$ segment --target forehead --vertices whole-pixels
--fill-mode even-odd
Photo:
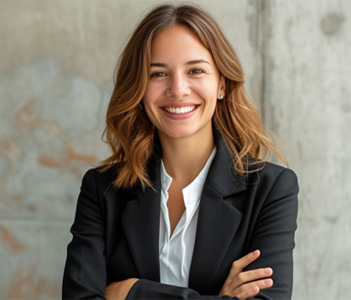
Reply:
[[[152,61],[160,59],[167,60],[173,59],[174,60],[184,60],[201,59],[201,58],[209,60],[213,62],[212,56],[210,52],[206,49],[199,39],[190,29],[185,26],[176,25],[164,29],[155,36],[152,42],[151,47],[151,59]]]

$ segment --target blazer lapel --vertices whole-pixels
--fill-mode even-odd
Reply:
[[[135,265],[140,277],[156,281],[160,281],[159,260],[159,230],[160,208],[160,181],[159,168],[150,166],[151,170],[149,173],[150,179],[154,186],[154,189],[148,187],[144,190],[141,188],[137,188],[133,194],[132,199],[127,202],[122,215],[122,225]]]
[[[242,179],[238,178],[232,167],[232,160],[230,154],[225,146],[222,138],[217,136],[217,143],[216,141],[217,152],[210,169],[203,190],[199,210],[199,214],[196,237],[189,279],[189,286],[202,294],[207,294],[216,275],[223,259],[236,233],[241,221],[242,215],[240,208],[241,197],[246,190],[246,186]]]

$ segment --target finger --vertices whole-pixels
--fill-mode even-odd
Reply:
[[[254,261],[260,256],[260,251],[258,250],[256,250],[252,252],[237,260],[233,262],[232,267],[227,278],[229,280],[233,280],[234,277],[239,273],[247,266]]]
[[[235,276],[234,276],[232,280],[227,279],[224,285],[222,290],[223,292],[232,291],[240,289],[240,287],[245,285],[246,284],[260,280],[267,279],[273,274],[273,270],[272,269],[268,267],[269,268],[263,268],[242,272],[239,273]]]
[[[247,299],[247,298],[256,296],[260,291],[260,289],[256,286],[255,286],[249,290],[243,292],[238,295],[237,296],[238,299],[243,300]]]
[[[273,274],[273,272],[272,268],[267,267],[269,268],[263,268],[242,272],[241,272],[234,277],[233,280],[233,284],[235,281],[236,286],[238,286],[242,285],[246,283],[255,281],[269,277]]]
[[[241,286],[239,286],[241,287],[232,293],[237,295],[236,297],[240,299],[245,299],[247,298],[256,296],[260,291],[261,290],[269,288],[273,286],[273,280],[269,278],[269,279],[258,280],[258,281],[248,283]]]
[[[243,269],[253,262],[260,256],[260,251],[258,250],[256,250],[244,256],[238,260],[237,260],[233,263],[235,264],[237,268]]]

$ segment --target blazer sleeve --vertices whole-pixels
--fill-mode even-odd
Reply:
[[[252,221],[254,222],[252,233],[249,238],[249,252],[258,249],[262,252],[259,259],[250,265],[246,270],[268,267],[272,267],[274,284],[272,288],[261,290],[257,296],[248,298],[247,300],[261,299],[274,300],[286,300],[291,299],[293,274],[293,262],[292,253],[294,246],[294,237],[297,226],[296,224],[298,203],[297,201],[298,187],[297,178],[294,172],[288,169],[284,169],[278,176],[274,178],[270,176],[268,182],[263,182],[262,193],[260,189],[257,196],[259,200],[253,212]],[[239,298],[223,297],[212,295],[201,295],[192,289],[173,286],[147,280],[141,279],[132,287],[128,295],[127,299],[186,299],[192,300],[199,299],[237,299]]]
[[[62,299],[104,299],[106,283],[105,243],[104,238],[104,212],[97,193],[95,174],[95,170],[89,170],[85,175],[82,182],[81,191],[78,198],[76,213],[74,222],[71,228],[73,238],[67,249],[67,256],[63,280]]]
[[[291,299],[293,283],[293,250],[295,246],[295,232],[297,228],[298,199],[297,197],[299,189],[296,174],[289,169],[283,169],[272,184],[264,180],[260,183],[262,192],[263,199],[258,205],[258,209],[254,216],[254,227],[249,241],[248,252],[258,249],[262,252],[259,259],[248,266],[247,270],[250,270],[265,267],[271,267],[273,270],[273,287],[267,289],[261,290],[259,299]]]

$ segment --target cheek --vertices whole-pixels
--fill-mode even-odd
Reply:
[[[162,91],[159,85],[155,84],[149,84],[146,88],[143,99],[144,105],[147,105],[151,107],[153,105],[157,102],[157,100],[160,96]]]
[[[143,103],[146,108],[147,105],[148,107],[150,103],[150,99],[152,99],[150,91],[150,88],[147,88],[144,94],[143,99]]]
[[[214,109],[217,103],[218,90],[216,86],[212,85],[212,86],[207,85],[206,87],[205,85],[201,91],[201,93],[202,97],[206,100],[205,103],[208,107],[210,107]]]
[[[196,82],[196,83],[194,86],[198,93],[202,94],[204,96],[206,95],[207,97],[206,98],[212,99],[213,97],[217,98],[217,96],[219,89],[219,82],[213,78],[210,79],[201,81]]]
[[[156,112],[157,108],[155,104],[154,98],[152,96],[152,92],[151,94],[150,91],[144,94],[143,101],[144,110],[149,120],[155,125],[156,116]]]
[[[152,121],[154,119],[153,116],[154,115],[151,109],[150,105],[151,104],[147,102],[149,101],[144,101],[147,99],[144,99],[143,103],[144,105],[144,109],[146,114],[149,119],[150,120]]]

